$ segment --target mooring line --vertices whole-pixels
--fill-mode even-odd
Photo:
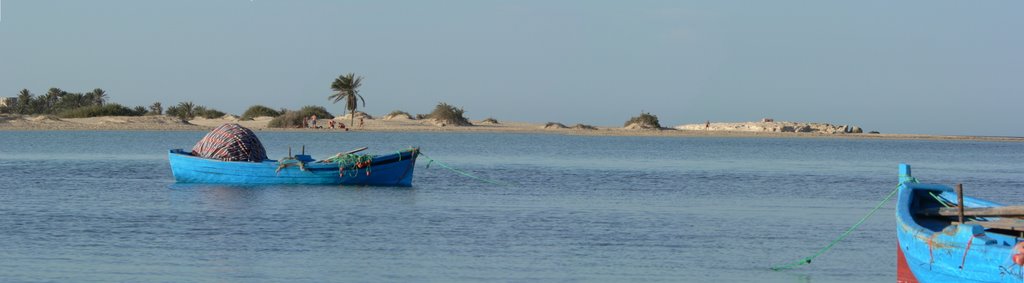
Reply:
[[[488,183],[496,185],[505,186],[512,186],[511,183],[490,179],[485,178],[476,176],[467,172],[454,168],[444,163],[431,158],[420,151],[419,155],[429,160],[426,167],[429,168],[429,164],[435,163],[444,168],[451,171],[469,178]]]
[[[901,183],[870,211],[856,223],[845,231],[841,235],[824,247],[816,252],[816,253],[801,260],[787,264],[771,267],[770,269],[774,271],[779,271],[789,269],[803,265],[810,264],[812,260],[828,251],[838,243],[844,239],[860,226],[895,195],[899,190]],[[916,183],[916,180],[909,181]]]

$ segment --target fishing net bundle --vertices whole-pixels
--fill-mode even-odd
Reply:
[[[257,137],[251,130],[234,123],[228,123],[220,126],[214,129],[204,136],[192,149],[192,155],[199,157],[227,161],[239,161],[260,162],[267,159],[266,152],[263,146]]]
[[[366,168],[366,175],[369,176],[372,170],[370,167],[375,156],[367,154],[362,155],[350,154],[342,154],[340,153],[336,155],[323,160],[320,162],[329,163],[336,163],[339,167],[339,176],[345,177],[345,171],[347,166],[351,173],[353,177],[360,169]]]

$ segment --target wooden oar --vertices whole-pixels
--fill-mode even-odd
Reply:
[[[362,147],[357,149],[355,149],[338,155],[354,154],[352,153],[354,153],[362,151],[368,149],[368,147]]]
[[[328,159],[335,158],[345,155],[352,154],[368,149],[368,147],[362,147],[342,153],[339,153],[333,156],[324,159],[316,162],[320,163],[326,163]]]

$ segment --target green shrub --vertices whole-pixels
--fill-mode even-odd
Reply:
[[[309,116],[300,115],[297,111],[287,111],[282,114],[269,121],[267,127],[274,128],[295,128],[301,126],[304,118]]]
[[[331,114],[322,106],[316,106],[308,105],[310,106],[305,106],[298,110],[299,113],[304,115],[308,117],[314,115],[316,115],[318,119],[332,119],[336,117]]]
[[[638,116],[633,117],[624,123],[624,126],[628,126],[632,124],[636,124],[641,127],[648,128],[648,127],[653,128],[662,128],[657,117],[648,113],[640,112],[642,113]]]
[[[220,118],[226,115],[227,114],[223,112],[215,109],[204,109],[201,111],[197,111],[196,116],[197,116],[209,119],[215,119]]]
[[[382,118],[387,119],[393,119],[397,117],[402,117],[411,120],[415,118],[412,115],[407,112],[399,110],[395,110],[383,116]]]
[[[256,117],[266,116],[271,117],[278,117],[283,113],[262,105],[253,105],[245,111],[240,119],[245,120],[250,120]]]
[[[203,106],[196,106],[194,109],[194,116],[201,117],[208,119],[214,119],[222,117],[227,114],[221,111]]]
[[[269,122],[267,127],[278,128],[293,128],[302,125],[304,118],[308,118],[313,115],[316,115],[318,119],[332,119],[335,117],[325,110],[325,108],[321,106],[306,106],[296,111],[286,111]]]
[[[449,125],[466,126],[471,126],[472,124],[464,115],[464,110],[442,102],[438,104],[435,108],[427,117]]]
[[[489,117],[481,121],[481,123],[500,124],[496,119]]]
[[[121,105],[116,103],[109,103],[101,106],[97,105],[82,107],[63,111],[57,115],[62,118],[83,118],[105,116],[141,116],[145,114],[145,109],[143,108],[141,112]]]
[[[165,111],[164,110],[165,115],[173,117],[179,117],[179,113],[183,110],[179,107],[180,106],[174,105],[167,107]]]

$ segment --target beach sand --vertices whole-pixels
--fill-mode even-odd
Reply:
[[[414,120],[401,118],[385,119],[365,119],[365,124],[361,127],[351,127],[348,119],[337,118],[334,120],[349,126],[350,131],[381,132],[482,132],[505,133],[539,133],[600,136],[723,137],[809,138],[899,139],[930,140],[960,140],[1024,142],[1024,137],[945,136],[941,135],[897,134],[869,134],[798,132],[742,131],[729,127],[719,127],[713,130],[695,130],[690,126],[682,125],[677,128],[647,129],[629,129],[622,127],[608,127],[596,126],[592,129],[569,126],[565,128],[555,127],[545,127],[545,124],[535,123],[502,121],[497,124],[473,120],[474,126],[440,126],[432,120]],[[87,118],[70,118],[64,119],[48,116],[0,115],[0,131],[57,131],[66,130],[155,131],[206,131],[225,123],[236,123],[256,131],[325,131],[345,132],[339,129],[287,129],[267,127],[270,117],[258,117],[252,120],[240,121],[236,118],[207,119],[199,118],[185,122],[173,117],[161,116],[143,116],[137,117],[111,116]],[[328,119],[322,119],[317,122],[326,128]]]

